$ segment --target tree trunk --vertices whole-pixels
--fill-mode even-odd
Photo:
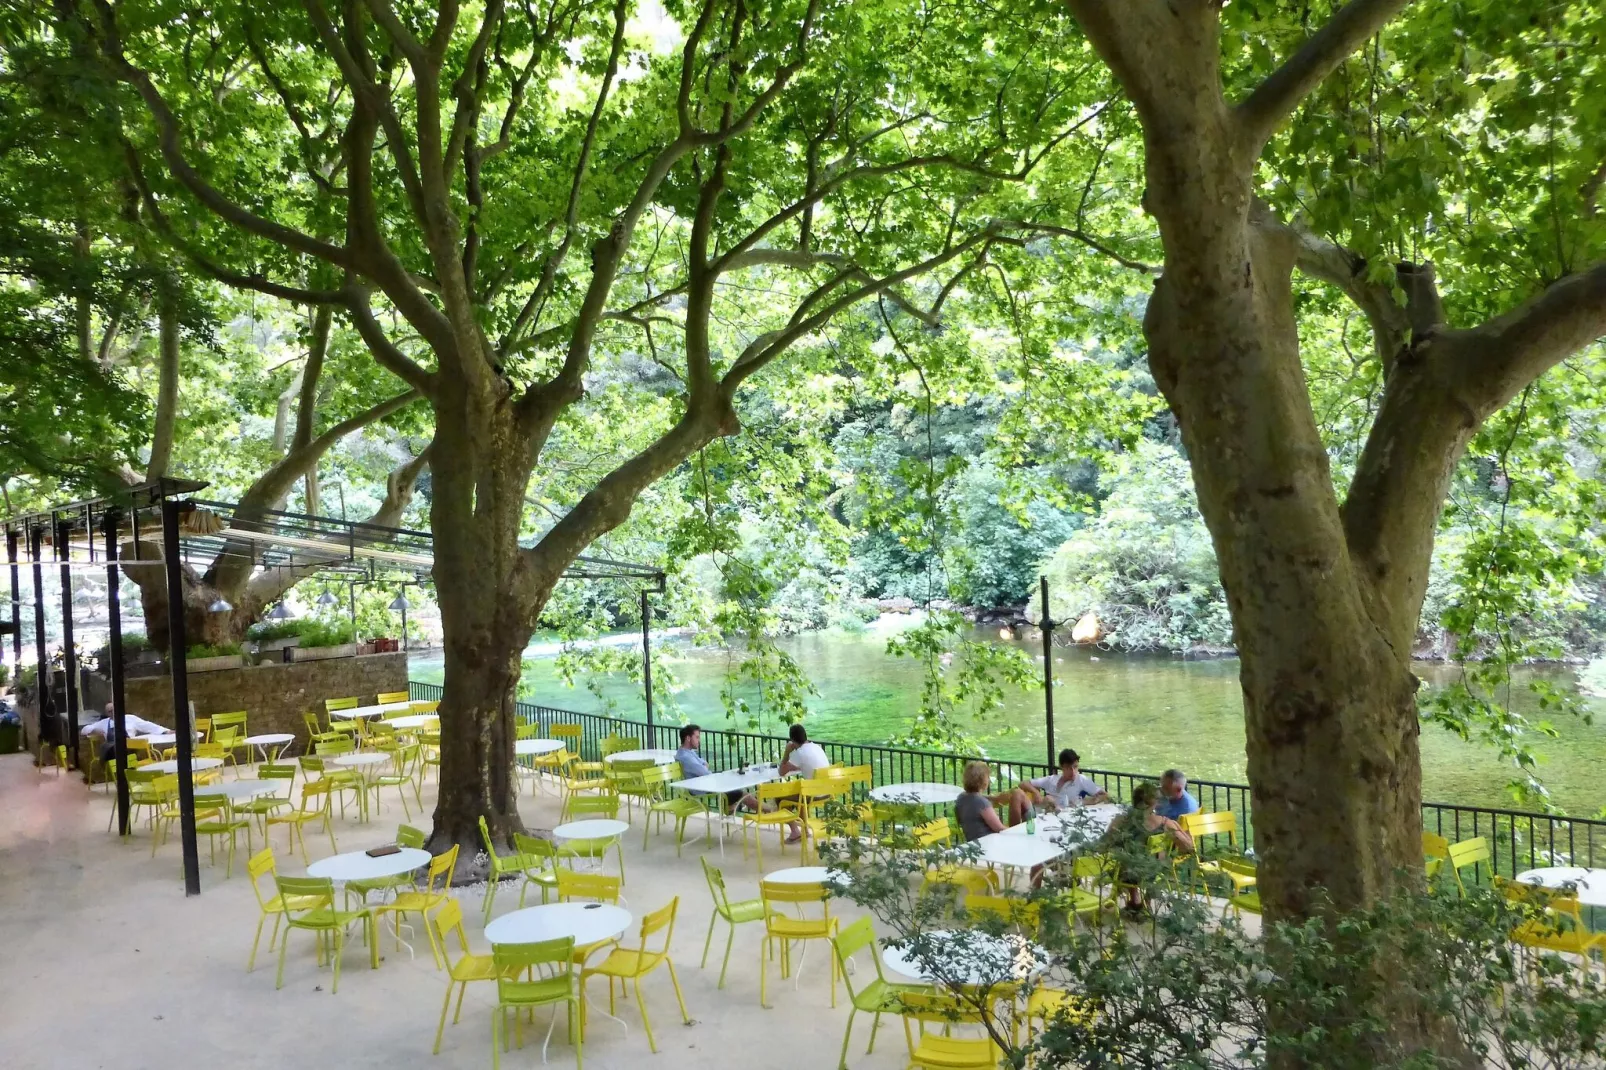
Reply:
[[[180,328],[174,280],[164,278],[159,284],[158,318],[159,326],[159,386],[150,456],[146,474],[146,481],[153,481],[167,474],[174,442],[177,413],[180,363]]]

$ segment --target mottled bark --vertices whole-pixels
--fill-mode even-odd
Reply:
[[[150,455],[145,480],[153,481],[167,474],[175,437],[180,373],[181,339],[176,286],[177,281],[165,276],[158,286],[159,293],[157,302],[159,367],[158,393]]]

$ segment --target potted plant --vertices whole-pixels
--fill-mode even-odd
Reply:
[[[248,630],[246,638],[255,641],[258,653],[277,651],[300,645],[303,639],[302,632],[308,622],[292,620],[272,620],[257,623]]]
[[[352,626],[348,622],[328,623],[314,620],[301,622],[300,645],[290,650],[291,660],[296,662],[341,657],[355,656],[357,652]]]
[[[241,645],[237,643],[215,645],[199,644],[188,648],[186,655],[186,670],[190,673],[223,670],[243,667],[245,663]]]

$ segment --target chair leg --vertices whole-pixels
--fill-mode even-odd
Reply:
[[[656,1055],[657,1051],[656,1044],[652,1032],[646,1004],[641,992],[640,978],[636,977],[633,982],[635,989],[639,1012],[642,1018],[644,1030],[648,1039],[650,1051]],[[621,983],[621,991],[623,987]]]
[[[672,985],[675,991],[682,1016],[684,1024],[690,1025],[691,1021],[685,1005],[682,991],[678,983],[678,979],[672,962],[666,955],[665,962],[670,974]]]
[[[727,944],[723,959],[721,972],[718,984],[718,988],[722,989],[724,984],[734,940],[734,934],[736,927],[735,923],[731,922],[728,929]]]
[[[706,969],[708,954],[711,947],[712,935],[713,931],[718,919],[718,910],[717,906],[711,915],[709,926],[705,939],[705,945],[700,966],[700,969]]]
[[[254,961],[258,948],[261,933],[267,916],[266,913],[260,913],[254,936],[248,961],[247,971],[251,972],[254,967]]]
[[[852,1008],[848,1018],[839,1061],[839,1070],[847,1070],[846,1056],[851,1038],[851,1033],[856,1012],[856,1008]]]
[[[445,993],[437,1031],[432,1052],[435,1056],[439,1054],[448,1010],[450,1006],[454,986],[454,982],[449,980]]]
[[[284,967],[286,951],[288,944],[288,940],[289,932],[287,931],[285,936],[280,942],[278,957],[278,964],[276,976],[276,990],[282,989]]]
[[[767,999],[767,953],[770,943],[770,938],[766,937],[761,943],[760,948],[760,1001],[761,1007],[768,1008]]]
[[[867,1055],[873,1054],[873,1049],[881,1015],[881,1011],[876,1011],[872,1021],[872,1029],[867,1050]]]

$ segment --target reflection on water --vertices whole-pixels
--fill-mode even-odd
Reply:
[[[1056,744],[1075,747],[1089,767],[1156,773],[1174,764],[1198,779],[1245,780],[1244,733],[1236,660],[1184,661],[1170,658],[1118,655],[1071,648],[1056,650]],[[832,631],[799,636],[784,643],[820,692],[809,700],[811,732],[819,738],[876,744],[903,730],[919,709],[919,665],[885,654],[885,637],[848,635]],[[1438,727],[1424,726],[1422,745],[1425,795],[1429,800],[1487,805],[1511,805],[1502,790],[1511,774],[1487,748],[1460,741]],[[1559,722],[1560,739],[1535,741],[1544,759],[1540,770],[1558,805],[1574,814],[1592,815],[1606,803],[1600,775],[1606,755],[1606,723]],[[709,727],[729,727],[719,699],[726,663],[722,653],[675,647],[671,663],[680,687],[672,697],[656,690],[658,715],[668,720],[693,719]],[[989,753],[997,757],[1042,760],[1046,752],[1041,690],[1011,691],[1002,720],[1013,732],[984,731]],[[580,711],[602,712],[598,699],[582,687],[571,689],[556,678],[551,658],[538,658],[525,678],[536,702]],[[622,677],[602,680],[602,690],[623,717],[642,719],[645,705],[639,686]],[[412,678],[438,682],[442,674],[439,655],[413,658]],[[1447,678],[1450,669],[1425,664],[1416,671],[1430,682]],[[1545,670],[1557,687],[1572,688],[1574,677],[1570,670]],[[1606,701],[1591,701],[1598,714],[1606,711]],[[1519,686],[1516,697],[1520,705],[1528,693]]]

